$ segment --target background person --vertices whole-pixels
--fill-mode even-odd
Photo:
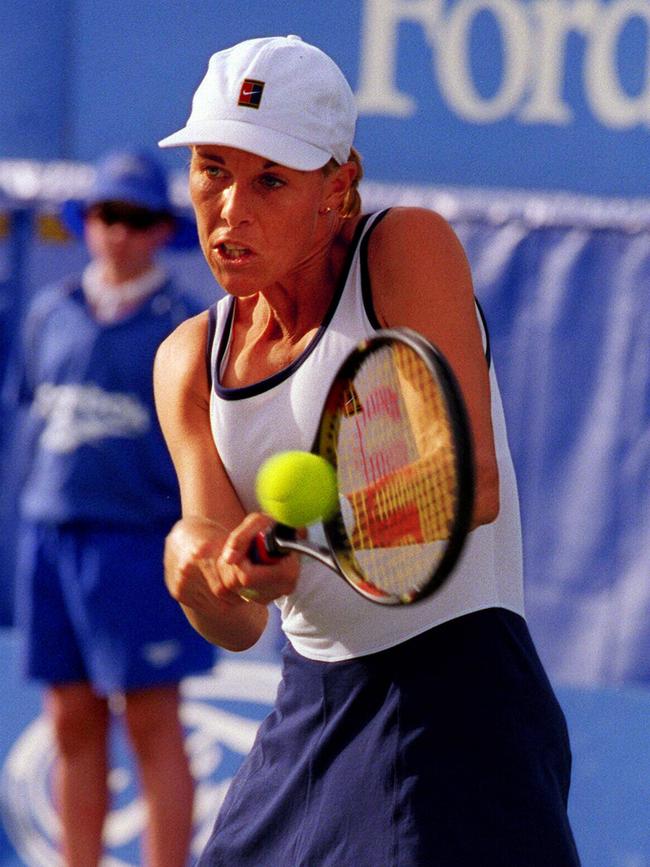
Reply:
[[[161,569],[164,537],[179,514],[178,487],[153,406],[152,370],[154,355],[162,339],[201,306],[182,293],[155,257],[164,246],[183,248],[196,243],[196,227],[170,205],[164,172],[150,154],[129,148],[110,153],[99,162],[94,183],[86,201],[68,201],[63,208],[64,221],[73,232],[84,237],[92,259],[80,276],[73,276],[37,294],[26,316],[19,374],[19,399],[28,412],[29,454],[20,505],[21,519],[17,573],[17,624],[24,636],[26,674],[45,684],[45,708],[52,720],[57,754],[57,792],[65,861],[71,867],[98,865],[102,850],[102,832],[109,802],[107,741],[111,696],[123,696],[123,714],[147,810],[144,862],[152,867],[185,867],[191,834],[193,787],[179,714],[179,680],[212,667],[215,652],[191,629],[166,590]]]
[[[257,641],[268,622],[267,603],[278,604],[288,641],[283,652],[283,676],[274,711],[262,724],[254,747],[231,786],[200,864],[341,867],[371,865],[566,867],[579,863],[566,813],[571,757],[564,719],[536,653],[523,616],[521,545],[516,486],[497,384],[476,306],[466,256],[448,224],[433,212],[407,207],[361,216],[358,189],[362,166],[352,146],[356,117],[353,94],[337,66],[318,49],[292,37],[249,40],[212,56],[186,126],[160,144],[191,147],[190,190],[204,256],[227,296],[211,311],[183,323],[159,349],[155,369],[156,406],[180,481],[183,512],[166,545],[166,582],[196,629],[215,645],[242,651]],[[256,511],[254,479],[261,461],[278,450],[310,448],[325,395],[340,361],[363,338],[384,326],[411,326],[438,345],[453,366],[465,395],[475,440],[477,491],[472,534],[452,580],[435,597],[399,611],[368,603],[316,562],[289,557],[271,566],[253,566],[246,557],[251,540],[270,520]],[[212,361],[206,372],[206,344]]]

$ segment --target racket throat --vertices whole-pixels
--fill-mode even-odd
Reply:
[[[282,546],[284,542],[295,540],[296,534],[294,529],[283,524],[277,523],[263,535],[265,554],[274,559],[288,555],[288,549]]]
[[[328,550],[304,539],[297,538],[295,529],[282,524],[278,524],[266,534],[265,543],[268,553],[275,557],[286,555],[291,551],[308,556],[315,559],[336,572],[341,573],[338,565]]]

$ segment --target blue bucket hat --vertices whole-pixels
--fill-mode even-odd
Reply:
[[[89,207],[102,202],[114,201],[125,202],[155,212],[165,212],[175,220],[175,230],[166,246],[175,249],[189,249],[199,244],[195,222],[173,205],[169,197],[166,175],[156,160],[148,152],[137,149],[125,149],[108,153],[97,164],[94,180],[84,200],[74,199],[64,202],[61,211],[61,217],[64,224],[76,237],[83,237],[85,214]]]

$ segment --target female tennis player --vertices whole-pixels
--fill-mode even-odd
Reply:
[[[564,718],[540,663],[524,620],[520,529],[516,485],[497,384],[465,254],[449,225],[438,214],[413,207],[363,215],[358,188],[362,166],[353,145],[356,117],[353,94],[341,71],[327,55],[295,36],[252,39],[212,55],[186,126],[159,144],[190,147],[190,191],[205,259],[227,295],[211,310],[182,324],[160,347],[154,370],[159,417],[179,477],[184,515],[168,537],[165,557],[167,586],[196,629],[211,643],[236,651],[252,647],[267,625],[269,602],[279,606],[286,642],[278,700],[229,790],[200,865],[362,867],[440,864],[449,867],[568,867],[579,863],[567,815],[570,754]],[[417,329],[443,352],[458,378],[471,420],[476,464],[476,493],[472,529],[460,565],[439,593],[416,605],[388,609],[363,599],[317,561],[299,562],[294,554],[271,565],[253,565],[246,554],[254,536],[271,522],[257,511],[253,481],[260,463],[275,451],[310,448],[328,386],[342,359],[361,339],[389,325]]]

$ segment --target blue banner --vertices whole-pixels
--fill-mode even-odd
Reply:
[[[650,314],[647,303],[650,280],[650,203],[565,195],[504,193],[497,197],[482,191],[365,183],[362,191],[366,210],[402,203],[420,204],[438,211],[450,220],[468,251],[478,295],[487,316],[519,483],[523,525],[528,618],[546,665],[556,682],[586,685],[609,685],[625,682],[650,683],[650,436]],[[21,464],[16,452],[7,447],[0,450],[0,463],[4,470],[4,495],[1,506],[3,560],[0,564],[0,614],[7,623],[10,607],[12,525],[16,514],[11,482]],[[82,254],[78,245],[48,243],[37,238],[29,252],[28,285],[37,286],[67,272]],[[208,302],[219,292],[198,252],[169,263]],[[4,431],[12,424],[11,407],[4,407]]]
[[[650,341],[650,174],[647,170],[650,121],[650,0],[342,0],[271,3],[266,0],[196,0],[191,4],[114,1],[4,0],[5,51],[1,52],[0,157],[89,161],[128,142],[149,147],[184,123],[210,53],[250,37],[294,32],[333,55],[350,81],[360,104],[357,143],[365,164],[365,209],[408,203],[431,207],[450,219],[468,251],[478,296],[487,315],[520,489],[524,537],[527,612],[534,638],[567,714],[575,756],[571,816],[585,867],[650,867],[650,754],[647,733],[650,675]],[[52,796],[53,753],[50,729],[39,714],[40,692],[19,676],[15,631],[0,628],[0,680],[5,688],[0,723],[0,866],[54,865],[59,832]],[[191,680],[185,687],[183,713],[198,791],[193,852],[199,852],[224,791],[271,700],[277,679],[277,635],[271,632],[252,656],[222,658],[214,677]],[[22,207],[50,208],[75,189],[65,166],[18,166],[0,162],[0,192],[8,194],[0,215],[0,368],[5,368],[23,303],[37,287],[80,266],[82,247],[43,239]],[[144,818],[131,759],[118,733],[113,744],[107,848],[114,864],[135,865]],[[10,623],[15,489],[20,465],[10,439],[16,421],[3,403],[0,433],[0,624]],[[172,266],[208,304],[216,288],[199,254],[177,259]],[[169,169],[182,170],[188,157],[181,152],[160,152]],[[20,212],[13,222],[6,216],[18,203]]]
[[[339,63],[355,90],[360,110],[357,143],[365,161],[367,176],[374,181],[536,189],[558,189],[602,195],[649,196],[647,157],[650,120],[650,4],[645,0],[332,0],[328,2],[270,3],[265,0],[196,0],[191,4],[89,0],[80,5],[61,0],[49,5],[4,0],[12,51],[0,54],[0,70],[6,94],[0,106],[0,155],[91,160],[107,149],[130,142],[150,146],[185,122],[193,93],[213,52],[254,36],[295,33],[325,49]],[[163,155],[169,168],[179,166],[178,152]],[[42,27],[31,28],[34,4]]]
[[[356,88],[360,108],[359,147],[367,158],[371,177],[384,180],[421,181],[479,186],[557,189],[636,196],[648,193],[648,181],[633,166],[645,164],[650,118],[647,41],[650,18],[650,5],[644,0],[472,0],[413,2],[406,0],[368,0],[362,5]]]
[[[440,212],[451,221],[468,251],[477,294],[486,312],[519,483],[523,521],[527,611],[534,638],[567,712],[576,757],[571,813],[585,865],[600,867],[628,864],[650,867],[650,841],[647,834],[649,762],[647,731],[650,646],[650,364],[650,313],[647,302],[650,273],[650,203],[545,194],[491,193],[477,190],[366,183],[362,191],[366,210],[397,204],[420,204]],[[37,691],[20,681],[12,631],[0,630],[0,676],[6,688],[0,742],[1,865],[21,863],[51,865],[58,832],[51,799],[52,746],[49,728],[37,714]],[[277,677],[277,634],[271,632],[257,651],[261,669],[224,656],[215,678],[196,679],[187,685],[184,714],[199,790],[194,847],[198,852],[227,783],[246,750],[261,714],[267,709]],[[111,782],[114,802],[106,840],[116,864],[135,864],[143,818],[131,760],[117,738]],[[80,246],[48,243],[36,234],[30,246],[25,281],[31,288],[79,264]],[[198,253],[182,263],[182,276],[208,295],[216,290]],[[18,464],[4,453],[3,505],[5,519],[13,515],[7,469]],[[0,593],[9,602],[11,575],[4,557]],[[6,549],[11,538],[8,519],[1,538]]]
[[[650,283],[650,205],[566,196],[503,195],[498,198],[476,191],[368,186],[365,205],[381,206],[393,202],[420,204],[438,210],[451,220],[471,259],[477,294],[487,315],[519,484],[523,525],[528,619],[544,660],[556,683],[613,684],[629,681],[650,684],[650,388],[648,287]]]

